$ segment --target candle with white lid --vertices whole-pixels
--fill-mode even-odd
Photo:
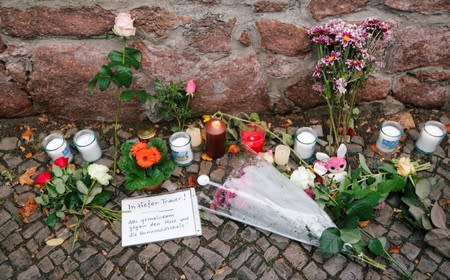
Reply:
[[[420,151],[429,154],[433,153],[437,148],[442,140],[447,134],[446,127],[442,123],[435,121],[427,121],[421,131],[419,138],[416,143],[416,148]]]
[[[186,131],[189,135],[191,138],[191,146],[194,147],[198,147],[201,143],[202,142],[201,133],[200,129],[195,127],[188,127]]]
[[[191,139],[188,133],[184,132],[178,132],[171,135],[169,139],[169,142],[172,153],[171,153],[173,158],[177,164],[177,165],[184,166],[188,165],[192,162],[193,158],[193,153],[191,147]]]
[[[53,161],[60,157],[65,157],[69,159],[69,161],[72,161],[73,157],[73,156],[69,147],[67,143],[62,134],[55,132],[47,136],[43,139],[42,144],[46,152],[51,159]]]
[[[317,141],[317,136],[315,132],[312,128],[308,127],[303,127],[297,130],[295,139],[294,148],[295,152],[303,159],[310,159],[313,155],[315,150],[315,146]]]
[[[101,158],[102,152],[97,140],[95,132],[89,129],[83,129],[75,134],[74,139],[74,143],[80,154],[83,160],[87,162],[93,162]]]
[[[290,154],[290,150],[289,146],[285,145],[277,145],[275,149],[274,160],[277,165],[285,165],[288,163]]]
[[[403,129],[401,125],[397,122],[391,121],[386,121],[382,124],[376,144],[377,149],[385,153],[390,153],[394,152],[398,145],[400,141],[400,139],[403,134]]]

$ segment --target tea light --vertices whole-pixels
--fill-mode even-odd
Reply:
[[[441,123],[436,121],[427,121],[421,131],[419,138],[416,143],[416,148],[420,151],[429,154],[433,153],[437,148],[441,141],[447,134],[447,130],[445,126]]]
[[[288,163],[290,154],[290,147],[286,145],[277,145],[275,149],[274,160],[277,165],[285,165]]]
[[[169,142],[172,153],[171,153],[173,158],[177,164],[177,165],[184,166],[188,165],[192,162],[193,158],[193,153],[191,147],[191,139],[188,133],[184,132],[178,132],[171,135],[169,139]]]
[[[380,130],[378,140],[377,138],[376,146],[381,152],[388,153],[394,152],[399,143],[400,139],[403,134],[403,129],[401,125],[397,122],[391,121],[385,121],[382,125]]]
[[[74,143],[81,156],[84,161],[89,162],[93,162],[101,158],[102,152],[97,140],[95,132],[89,129],[83,129],[75,134],[74,139]]]
[[[265,133],[264,129],[260,126],[252,123],[247,125],[240,130],[240,133],[242,144],[257,153],[262,152],[264,144],[265,144]]]
[[[206,131],[206,147],[207,155],[213,159],[219,158],[223,156],[225,152],[226,125],[224,122],[218,119],[212,119],[207,122],[205,127]]]
[[[294,148],[295,152],[303,159],[309,159],[313,156],[317,139],[317,136],[315,132],[312,128],[308,127],[303,127],[297,130],[295,139]]]
[[[51,133],[51,134],[47,136],[43,139],[42,144],[46,152],[51,159],[53,161],[60,157],[65,157],[69,159],[69,161],[73,161],[73,156],[69,147],[67,143],[62,134],[58,133]]]
[[[194,147],[198,147],[201,143],[202,142],[201,133],[200,129],[195,127],[188,127],[186,131],[189,135],[191,138],[191,146]]]

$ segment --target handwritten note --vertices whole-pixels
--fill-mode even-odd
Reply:
[[[193,188],[184,191],[154,196],[122,200],[122,246],[127,246],[154,242],[202,234],[197,199]]]

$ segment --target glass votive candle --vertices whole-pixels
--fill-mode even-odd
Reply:
[[[60,157],[65,157],[69,159],[69,161],[73,161],[73,156],[69,146],[61,133],[55,132],[56,133],[52,133],[44,138],[42,142],[42,147],[43,145],[44,149],[48,155],[51,159],[53,161]]]
[[[226,130],[227,128],[225,123],[219,119],[212,119],[207,122],[205,126],[206,136],[206,149],[207,155],[213,159],[221,158],[225,153],[225,148]]]
[[[201,143],[202,141],[201,132],[200,128],[192,127],[188,127],[186,131],[189,135],[191,138],[191,146],[194,147],[198,147]]]
[[[276,164],[282,166],[287,164],[289,160],[290,152],[290,147],[286,145],[277,145],[275,149],[274,160]]]
[[[89,162],[93,162],[101,158],[102,154],[102,151],[98,143],[97,139],[96,134],[93,130],[88,129],[84,129],[77,132],[74,136],[74,143],[81,156],[84,161]]]
[[[250,123],[240,129],[240,135],[242,144],[246,147],[257,153],[262,152],[264,144],[265,144],[265,130],[261,126],[254,123]]]
[[[433,153],[437,148],[441,141],[447,134],[447,130],[445,126],[441,123],[437,121],[427,121],[421,131],[419,138],[416,143],[416,149],[421,152],[428,154]]]
[[[403,134],[403,129],[401,125],[397,122],[393,121],[386,121],[382,124],[376,144],[377,149],[382,152],[387,153],[392,153],[397,147],[400,141],[400,139]]]
[[[169,139],[169,144],[172,152],[171,154],[177,165],[184,166],[188,165],[192,162],[193,158],[193,154],[191,146],[191,139],[188,133],[184,132],[178,132],[171,135]]]
[[[317,140],[317,136],[315,132],[312,128],[308,127],[302,127],[297,130],[294,145],[294,149],[297,154],[303,159],[310,159],[313,155],[315,151],[315,148]]]

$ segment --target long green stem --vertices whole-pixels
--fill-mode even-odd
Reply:
[[[83,196],[82,203],[82,205],[79,212],[77,214],[77,222],[75,226],[73,231],[74,231],[72,243],[72,246],[73,248],[78,240],[78,236],[79,228],[81,224],[82,218],[83,220],[84,212],[83,214],[86,204],[87,198],[88,198],[90,193],[95,185],[97,181],[95,180],[94,179],[91,183],[91,184],[88,189],[88,193],[87,194]]]
[[[120,126],[120,115],[121,105],[120,88],[118,88],[116,92],[115,111],[115,115],[114,136],[114,156],[113,161],[114,159],[113,166],[113,173],[115,177],[117,174],[117,161],[118,157],[119,141],[118,134]]]

